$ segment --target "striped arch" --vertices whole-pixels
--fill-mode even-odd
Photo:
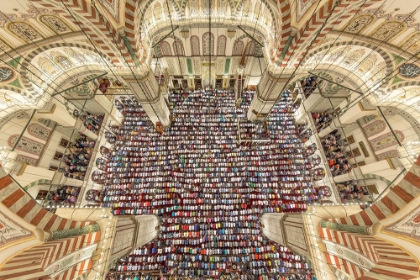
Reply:
[[[281,17],[282,27],[280,31],[280,44],[278,47],[280,50],[284,48],[288,39],[292,34],[291,17],[291,6],[289,1],[280,1],[280,11]]]
[[[44,231],[53,231],[77,228],[81,228],[88,225],[93,225],[96,223],[90,221],[82,222],[65,219],[46,210],[42,207],[28,194],[17,185],[5,172],[1,167],[0,174],[0,203],[29,223],[38,228]]]
[[[51,2],[44,0],[31,0],[35,3],[47,8],[52,9],[63,17],[69,20],[78,26],[78,22],[74,19],[72,15],[67,12],[66,8],[62,8],[62,4],[70,9],[79,16],[87,20],[97,28],[103,34],[97,34],[95,31],[84,25],[83,29],[89,36],[108,56],[112,57],[114,63],[119,63],[118,57],[121,55],[119,53],[115,54],[109,46],[109,42],[104,40],[104,38],[115,38],[115,43],[128,63],[134,63],[133,55],[138,52],[136,51],[135,44],[131,44],[132,50],[128,49],[120,33],[114,28],[110,22],[105,20],[102,15],[98,14],[95,8],[91,5],[91,1],[87,0],[54,0],[58,5],[51,4]]]
[[[320,235],[327,245],[326,258],[338,269],[342,269],[349,274],[355,276],[355,279],[384,279],[385,276],[396,277],[395,279],[412,279],[418,277],[418,271],[417,262],[415,258],[395,245],[368,235],[337,230],[328,228],[320,227],[319,230]],[[348,262],[341,265],[341,259]],[[351,254],[356,255],[351,258],[349,257]],[[360,269],[353,270],[353,266]]]
[[[284,59],[281,62],[282,65],[286,65],[294,53],[294,50],[299,50],[308,40],[311,36],[315,36],[316,32],[315,31],[322,26],[322,25],[327,19],[330,13],[336,15],[357,2],[358,1],[346,0],[342,1],[335,7],[336,0],[328,0],[323,6],[318,9],[306,23],[305,25],[301,27],[293,38]],[[338,17],[332,22],[325,26],[318,36],[316,41],[318,42],[325,37],[327,33],[333,29],[333,27],[339,24],[343,21],[353,16],[357,9],[355,6],[350,12],[343,14]],[[382,0],[369,0],[361,5],[362,8],[366,8],[370,6],[376,2],[380,2]],[[305,53],[305,50],[298,54],[296,63],[298,63],[302,57]],[[284,34],[281,38],[282,42],[289,37]]]
[[[386,218],[398,212],[402,207],[410,202],[420,194],[420,157],[419,157],[405,176],[396,186],[392,187],[387,195],[367,209],[353,215],[342,218],[333,218],[332,221],[340,224],[364,226],[369,226]]]
[[[25,56],[22,62],[18,68],[22,81],[22,83],[25,88],[26,92],[33,96],[39,95],[33,86],[31,82],[26,78],[29,76],[28,67],[31,63],[32,59],[36,57],[39,54],[47,50],[55,48],[66,47],[73,47],[91,51],[91,52],[96,53],[95,49],[91,47],[79,44],[69,43],[51,43],[40,46],[32,52]],[[102,54],[98,54],[100,55],[110,62],[111,60],[109,57]]]

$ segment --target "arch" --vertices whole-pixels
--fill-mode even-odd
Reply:
[[[248,56],[252,56],[254,55],[256,46],[255,41],[249,41],[246,46],[245,54]]]
[[[18,150],[19,150],[35,155],[40,156],[43,150],[44,146],[44,144],[40,142],[38,142],[24,136],[20,139],[20,140],[16,148]],[[13,148],[15,144],[19,137],[18,133],[13,135],[11,135],[8,139],[8,145]]]
[[[97,53],[95,49],[91,47],[80,44],[70,43],[46,43],[43,45],[38,45],[38,48],[27,54],[22,60],[23,61],[20,65],[20,75],[22,79],[22,84],[25,89],[25,96],[27,92],[29,97],[34,96],[39,96],[41,92],[37,89],[35,87],[28,77],[31,77],[32,73],[29,69],[33,68],[32,61],[36,56],[48,50],[55,48],[66,47],[70,47],[88,51],[103,58],[110,63],[112,61],[110,57],[102,53]]]
[[[39,21],[45,25],[54,32],[58,34],[61,34],[65,33],[73,31],[72,30],[67,23],[66,24],[63,20],[56,16],[50,15],[42,15],[39,17]]]
[[[344,31],[352,33],[358,33],[360,32],[374,22],[374,16],[370,15],[362,15],[360,16],[359,16],[350,21],[344,29]]]
[[[175,40],[173,43],[173,45],[174,55],[185,56],[185,54],[183,45],[182,41],[178,40]]]
[[[169,43],[165,41],[162,41],[160,44],[161,52],[163,56],[172,56],[172,53],[171,48]]]
[[[27,43],[31,43],[31,42],[40,40],[44,38],[39,31],[38,31],[30,24],[26,22],[10,22],[6,24],[6,30],[19,39]]]
[[[214,35],[212,34],[213,33],[207,32],[203,34],[202,38],[202,42],[203,46],[202,45],[203,51],[203,55],[213,55],[214,53]]]
[[[243,51],[244,45],[245,44],[241,41],[237,41],[237,43],[236,41],[233,47],[232,56],[241,56]]]
[[[389,54],[382,49],[375,45],[368,43],[356,41],[352,40],[354,41],[339,42],[325,45],[317,49],[308,55],[302,63],[304,64],[310,62],[310,60],[316,58],[316,55],[321,53],[322,52],[328,53],[332,49],[340,47],[347,48],[350,46],[358,46],[366,48],[371,51],[367,52],[373,54],[373,50],[377,55],[378,53],[378,58],[382,58],[383,62],[375,68],[377,70],[372,70],[372,76],[369,78],[375,78],[380,81],[379,75],[386,77],[390,76],[394,70],[394,66],[393,59]],[[338,65],[353,75],[355,75],[360,79],[366,82],[374,83],[374,81],[370,80],[366,74],[362,79],[362,75],[355,73],[354,69],[350,69],[347,67],[343,67],[343,65]],[[330,63],[332,64],[337,63],[342,61],[340,60],[336,59]],[[325,55],[323,55],[318,62],[324,59]],[[386,81],[379,84],[381,85],[387,82]],[[377,71],[379,67],[382,71]],[[345,50],[348,51],[350,54],[350,50]]]
[[[404,23],[396,21],[389,21],[380,26],[374,31],[369,35],[373,38],[383,41],[384,40],[390,40],[402,32],[406,27]]]
[[[225,54],[226,48],[226,44],[227,40],[226,36],[222,35],[221,34],[218,38],[217,47],[217,55],[220,56],[224,56]]]
[[[191,55],[194,56],[200,56],[200,44],[198,36],[194,36],[196,35],[190,37],[191,51]]]
[[[48,140],[50,136],[51,130],[46,128],[43,126],[36,123],[31,123],[27,128],[27,130],[28,134],[41,140],[46,141]]]
[[[416,32],[401,44],[401,48],[404,50],[405,50],[414,54],[419,52],[420,50],[420,32]]]

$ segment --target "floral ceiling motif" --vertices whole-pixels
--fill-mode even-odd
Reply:
[[[318,0],[300,0],[296,1],[296,3],[297,8],[296,9],[296,21],[299,22],[305,14],[317,1]]]

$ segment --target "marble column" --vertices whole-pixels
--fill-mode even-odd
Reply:
[[[354,225],[340,224],[329,221],[321,221],[320,226],[324,228],[327,228],[336,230],[349,232],[362,234],[367,235],[373,235],[372,226],[358,226]]]
[[[170,118],[170,112],[153,72],[149,70],[145,70],[141,77],[127,76],[121,76],[130,87],[132,92],[136,98],[142,106],[146,113],[154,124],[161,122],[164,127],[169,127],[171,123]]]
[[[275,71],[279,73],[274,73],[273,71],[267,70],[264,72],[258,85],[256,93],[253,98],[248,111],[247,116],[250,121],[264,120],[280,97],[283,92],[287,89],[287,86],[290,81],[291,76],[286,73],[282,74],[280,68]]]

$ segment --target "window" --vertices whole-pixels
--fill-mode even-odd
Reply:
[[[60,161],[62,159],[63,155],[63,153],[57,151],[54,156],[54,160]]]
[[[60,141],[59,146],[66,148],[69,142],[67,139],[62,138]]]

